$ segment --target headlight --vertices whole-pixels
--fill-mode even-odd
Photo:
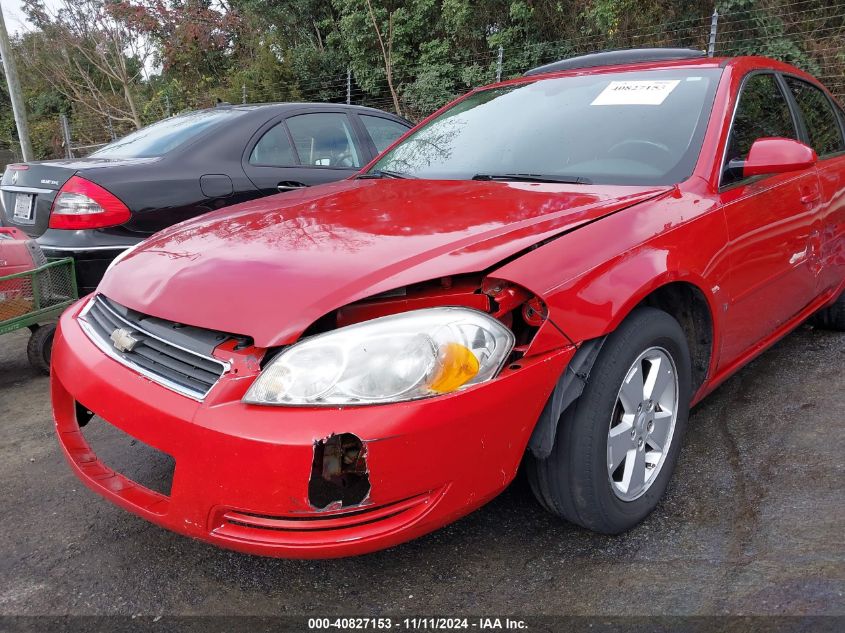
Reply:
[[[497,320],[481,312],[465,308],[444,307],[419,310],[380,318],[349,326],[307,339],[284,350],[264,369],[244,397],[244,401],[253,404],[327,406],[368,404],[411,400],[450,392],[491,379],[498,373],[513,348],[515,336]]]

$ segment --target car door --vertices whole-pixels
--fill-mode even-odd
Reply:
[[[817,275],[817,291],[819,295],[838,288],[845,277],[845,198],[845,138],[835,105],[819,87],[793,76],[785,76],[784,80],[798,109],[807,143],[812,146],[820,158],[816,167],[820,182],[822,197],[821,208],[810,236],[809,265],[813,273]]]
[[[767,137],[781,137],[799,139],[797,119],[789,104],[781,79],[772,72],[754,72],[744,79],[724,155],[719,195],[729,235],[728,254],[731,265],[728,293],[730,304],[726,306],[725,327],[722,345],[722,361],[728,364],[762,343],[788,320],[798,314],[815,296],[815,278],[808,265],[810,234],[819,210],[821,197],[817,173],[814,168],[781,174],[744,178],[740,167],[755,139]]]
[[[322,111],[295,114],[275,121],[261,133],[245,154],[244,169],[250,179],[261,192],[266,195],[344,179],[357,172],[369,156],[357,135],[348,114],[341,111],[330,112]]]

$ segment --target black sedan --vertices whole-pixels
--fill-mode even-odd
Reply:
[[[191,217],[246,200],[346,178],[357,171],[411,127],[404,119],[381,111],[362,107],[330,104],[289,103],[235,106],[226,105],[172,117],[137,131],[98,150],[86,158],[34,162],[7,166],[0,185],[0,225],[15,226],[36,238],[48,256],[73,256],[76,262],[80,293],[92,291],[115,256],[157,231]]]

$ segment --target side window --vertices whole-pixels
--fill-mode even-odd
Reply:
[[[294,116],[286,120],[293,139],[302,165],[342,168],[360,168],[360,153],[355,145],[354,138],[348,117],[342,113],[314,113]]]
[[[781,137],[798,139],[788,104],[774,76],[770,74],[757,74],[749,78],[743,86],[729,138],[723,169],[722,187],[742,180],[741,169],[730,168],[731,161],[742,161],[746,159],[752,145],[757,138],[772,137]]]
[[[359,115],[378,152],[381,153],[397,139],[407,131],[407,127],[395,121],[376,116],[364,115]]]
[[[818,88],[808,83],[792,77],[786,77],[786,82],[800,108],[809,136],[810,144],[819,156],[824,156],[845,150],[845,146],[836,113],[826,95]]]
[[[250,153],[249,163],[254,165],[275,166],[279,167],[296,165],[298,161],[293,151],[284,123],[279,123],[267,130]]]

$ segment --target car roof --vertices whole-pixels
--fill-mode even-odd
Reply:
[[[770,58],[761,56],[709,57],[702,57],[662,60],[652,60],[557,70],[527,75],[499,83],[492,86],[528,83],[550,79],[571,76],[581,76],[591,74],[617,73],[650,70],[717,68],[734,67],[743,71],[758,69],[766,69],[793,74],[818,82],[816,78],[792,65]]]

